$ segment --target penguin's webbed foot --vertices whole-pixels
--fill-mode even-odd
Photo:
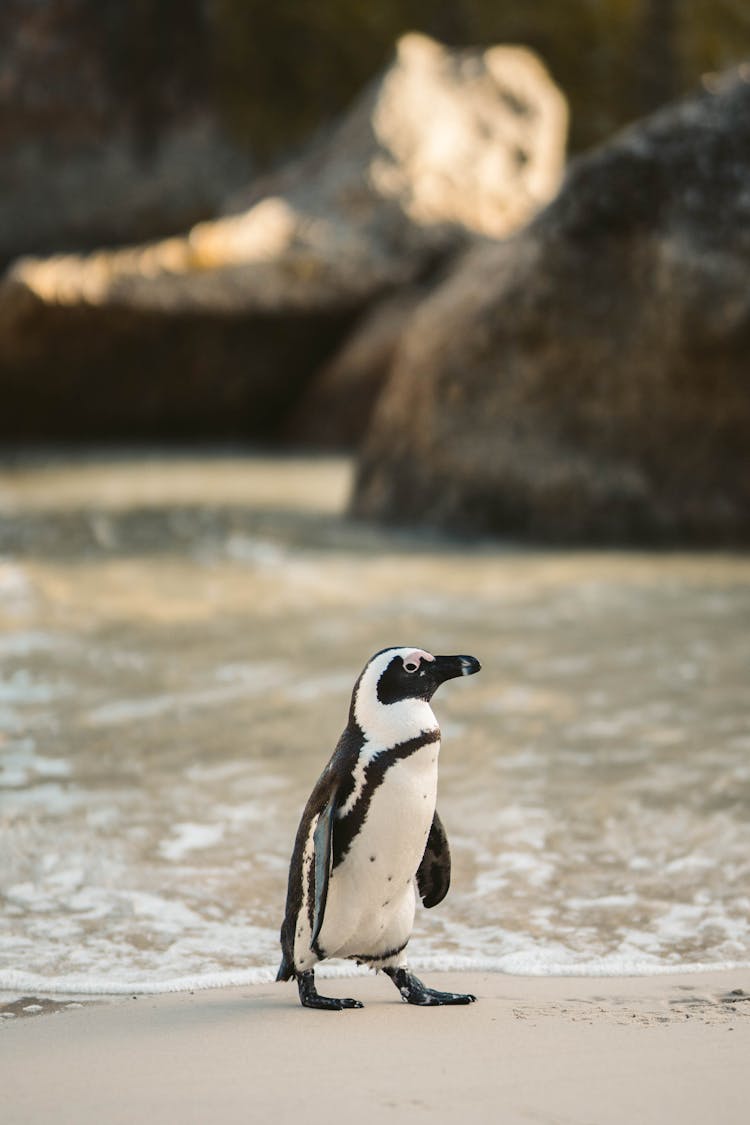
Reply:
[[[363,1004],[358,1000],[351,998],[338,998],[321,996],[317,991],[314,978],[314,971],[311,969],[298,974],[297,981],[300,1000],[303,1006],[325,1010],[342,1010],[348,1008],[362,1008]]]
[[[476,1001],[476,997],[472,994],[466,994],[447,992],[431,989],[405,968],[384,968],[385,973],[391,978],[398,989],[404,1001],[410,1004],[422,1006],[465,1005]]]

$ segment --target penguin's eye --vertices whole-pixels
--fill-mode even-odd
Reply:
[[[412,661],[404,661],[404,668],[407,673],[412,673],[416,672],[419,668],[419,663]]]

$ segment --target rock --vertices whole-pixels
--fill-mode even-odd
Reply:
[[[324,449],[350,449],[359,445],[367,429],[375,405],[404,330],[415,310],[426,297],[426,287],[414,286],[401,289],[373,305],[356,325],[334,356],[314,377],[293,409],[285,428],[285,437],[294,444]]]
[[[20,255],[70,251],[157,237],[178,231],[217,212],[227,194],[247,179],[252,161],[232,147],[210,116],[199,116],[164,130],[149,156],[141,157],[126,134],[114,134],[72,153],[54,154],[59,145],[54,139],[26,138],[3,156],[0,190],[0,265],[6,265]]]
[[[364,445],[352,507],[356,516],[437,526],[461,532],[524,536],[540,540],[726,544],[749,542],[750,529],[750,67],[744,67],[690,100],[670,106],[572,164],[558,198],[523,230],[504,242],[474,250],[410,321]]]
[[[449,51],[423,36],[409,35],[399,42],[394,64],[361,97],[331,133],[219,219],[197,225],[185,236],[123,250],[17,262],[0,285],[0,388],[6,407],[0,414],[0,436],[24,437],[203,434],[272,438],[278,433],[290,404],[366,309],[389,292],[419,282],[474,238],[511,231],[554,193],[562,171],[566,112],[563,99],[536,58],[522,49],[497,47],[486,51]]]
[[[22,254],[80,250],[165,236],[216,213],[226,196],[246,182],[251,170],[250,156],[227,138],[205,80],[203,0],[186,0],[180,7],[179,27],[174,25],[174,4],[123,5],[113,0],[3,0],[0,15],[0,269]]]

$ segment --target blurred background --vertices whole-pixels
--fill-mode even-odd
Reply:
[[[571,109],[570,151],[575,154],[607,139],[619,127],[698,87],[704,75],[743,61],[750,50],[750,14],[742,0],[696,0],[688,5],[671,0],[541,0],[521,5],[495,0],[461,0],[453,5],[409,0],[385,0],[372,9],[338,0],[318,4],[285,0],[271,6],[252,0],[144,0],[126,5],[85,0],[7,0],[0,15],[0,105],[2,112],[2,257],[6,265],[17,254],[80,250],[178,232],[199,218],[211,217],[227,192],[283,159],[341,113],[391,59],[394,43],[404,32],[420,30],[452,47],[517,43],[536,50],[565,94]],[[110,206],[79,172],[77,206],[72,197],[76,168],[97,160],[101,175],[114,159],[128,182],[117,184]],[[213,153],[209,168],[196,157],[200,151]]]
[[[740,0],[576,0],[347,3],[238,0],[5,0],[0,10],[0,911],[0,994],[152,990],[272,978],[292,842],[300,811],[345,722],[352,683],[370,654],[393,643],[477,655],[483,674],[435,699],[444,734],[440,805],[455,860],[452,894],[438,911],[418,914],[413,964],[526,972],[638,972],[750,963],[750,691],[750,459],[750,8]]]

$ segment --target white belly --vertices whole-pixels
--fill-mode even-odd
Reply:
[[[331,874],[324,921],[318,942],[326,957],[376,957],[403,946],[411,935],[416,901],[415,876],[422,857],[435,810],[437,787],[439,742],[433,742],[388,769],[382,783],[373,795],[366,819],[343,861]]]

